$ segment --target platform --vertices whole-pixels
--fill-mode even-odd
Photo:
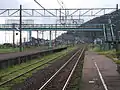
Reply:
[[[88,51],[87,50],[83,69],[83,74],[82,78],[81,89],[79,90],[120,90],[120,74],[115,70],[117,69],[116,65],[112,60],[108,58],[103,55],[98,55],[97,53]],[[106,85],[107,89],[104,89],[104,87],[102,83],[97,69],[96,66],[97,65],[98,67],[100,72],[102,76],[105,83],[104,84]],[[96,62],[96,65],[95,64]]]
[[[46,48],[38,49],[30,50],[22,52],[11,53],[5,54],[0,54],[0,70],[2,68],[6,68],[13,65],[20,64],[29,60],[30,60],[41,57],[42,56],[46,55],[50,53],[60,51],[68,48],[66,47],[62,47],[60,48],[56,47],[54,48],[48,48],[50,49]]]

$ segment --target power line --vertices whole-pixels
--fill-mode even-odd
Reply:
[[[64,9],[66,8],[64,2],[61,0],[57,0],[58,4],[60,5],[62,9]],[[60,23],[61,21],[61,14],[62,14],[66,15],[63,17],[65,17],[65,21],[66,21],[66,17],[67,17],[66,13],[66,9],[65,12],[65,13],[60,10]]]
[[[61,9],[65,9],[65,5],[63,1],[59,0],[57,0],[58,4],[63,8]]]
[[[57,0],[58,4],[63,8],[61,9],[66,9],[64,2],[61,0]],[[73,20],[73,22],[78,23],[75,21],[74,20],[72,17],[72,15],[69,16],[71,16],[71,20]],[[66,14],[66,10],[64,14],[66,18],[66,20],[68,15],[66,15]],[[63,13],[63,12],[62,11],[62,13]]]
[[[52,15],[56,17],[56,15],[55,15],[43,7],[38,1],[34,0],[37,4],[45,10]]]

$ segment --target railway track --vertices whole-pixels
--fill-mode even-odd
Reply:
[[[69,90],[68,87],[69,87],[69,83],[74,72],[79,62],[82,58],[81,58],[84,54],[85,48],[83,48],[79,50],[68,59],[67,62],[64,63],[51,77],[45,82],[44,83],[42,86],[40,86],[39,90],[64,90],[68,89]]]
[[[47,58],[40,60],[37,61],[33,63],[20,68],[13,71],[7,73],[0,76],[0,87],[1,87],[9,83],[10,85],[10,81],[11,82],[16,79],[20,77],[25,75],[26,74],[35,70],[46,65],[50,64],[56,60],[57,59],[62,57],[66,55],[67,52],[65,50],[65,52],[61,54],[59,53],[55,54],[56,56],[51,58],[51,56]]]

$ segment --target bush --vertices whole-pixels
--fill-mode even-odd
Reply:
[[[3,46],[7,47],[11,47],[14,46],[10,43],[4,43]]]
[[[0,48],[4,48],[4,45],[0,45]]]
[[[113,61],[117,64],[120,64],[120,60],[115,60]]]

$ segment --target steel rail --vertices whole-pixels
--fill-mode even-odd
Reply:
[[[80,59],[82,56],[84,52],[85,48],[84,47],[76,62],[68,78],[62,89],[62,90],[66,90],[67,85],[68,85],[71,78],[77,66],[79,61],[80,61]]]
[[[52,59],[49,61],[47,61],[47,62],[37,66],[31,69],[26,72],[19,74],[19,75],[5,81],[1,83],[0,82],[0,86],[2,86],[12,81],[13,80],[22,76],[38,68],[50,63],[52,61],[53,61],[59,57],[60,56],[56,57]],[[60,58],[66,55],[67,54],[61,55],[63,56],[59,55],[62,56]]]
[[[27,65],[19,69],[15,70],[12,71],[6,74],[1,75],[0,78],[2,78],[16,72],[23,69],[27,68],[40,62],[46,61],[44,60],[46,59],[42,59],[42,60],[34,62],[34,63]],[[56,59],[62,55],[60,55],[58,56],[57,56],[54,58],[52,60]],[[48,58],[49,59],[51,60],[52,59]],[[65,54],[61,54],[63,55]]]
[[[64,66],[63,64],[51,77],[38,89],[41,90],[54,78],[66,65],[78,54],[81,50],[82,49],[79,50],[70,58],[69,59],[65,64],[64,62]]]

